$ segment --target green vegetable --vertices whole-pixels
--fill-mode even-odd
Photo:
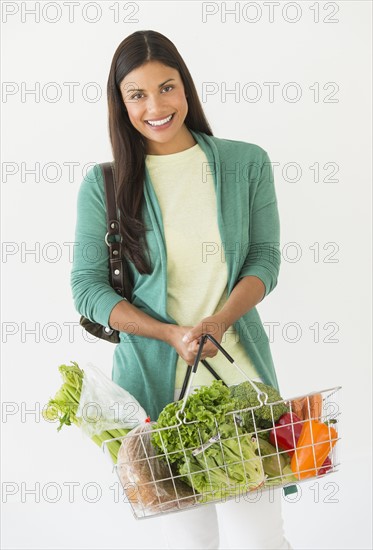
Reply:
[[[180,426],[168,428],[180,424],[175,414],[182,408],[182,401],[170,403],[162,411],[152,429],[167,428],[152,433],[152,443],[162,453],[167,452],[169,461],[174,464],[177,472],[184,476],[182,480],[193,486],[197,492],[203,493],[203,501],[231,496],[256,487],[264,482],[265,477],[260,458],[255,453],[256,446],[240,427],[235,425],[233,415],[225,414],[236,409],[236,403],[231,397],[229,388],[225,387],[221,380],[216,380],[209,386],[203,386],[189,396],[184,410],[185,420]],[[209,442],[210,438],[218,435],[218,431],[221,437],[218,441],[210,445],[194,457],[192,451]],[[213,490],[213,494],[204,494]],[[240,446],[243,452],[241,457]]]
[[[268,476],[265,482],[265,485],[275,485],[284,483],[288,483],[292,481],[297,481],[297,478],[293,474],[290,464],[290,456],[286,453],[277,453],[276,448],[267,441],[258,436],[258,438],[252,437],[252,440],[260,447],[256,449],[256,454],[259,455],[259,449],[262,460],[264,471]]]
[[[72,366],[60,365],[59,369],[64,383],[57,392],[54,398],[48,401],[47,408],[43,410],[43,416],[46,421],[54,421],[59,418],[60,423],[56,431],[60,431],[63,425],[70,425],[73,423],[80,428],[81,420],[75,416],[79,405],[84,371],[80,369],[76,362],[71,361]],[[103,442],[110,439],[122,437],[130,431],[129,429],[112,429],[109,431],[105,431],[98,435],[96,435],[91,438],[97,445],[101,446]],[[107,447],[114,463],[116,463],[119,449],[122,442],[118,440],[107,443]]]
[[[214,499],[222,500],[258,488],[264,483],[265,477],[260,459],[256,454],[256,447],[248,434],[242,434],[240,429],[238,430],[239,436],[237,437],[236,430],[233,424],[225,423],[218,428],[222,439],[195,456],[188,454],[186,460],[179,465],[179,473],[185,475],[181,479],[191,486],[202,495],[201,502],[208,502]]]
[[[288,406],[282,402],[272,406],[266,405],[260,405],[256,391],[248,381],[229,387],[231,397],[236,401],[236,410],[254,407],[258,408],[242,413],[243,426],[248,433],[255,432],[254,417],[257,430],[265,430],[259,434],[262,439],[268,439],[270,430],[273,426],[273,423],[277,421],[280,416],[288,411]],[[268,395],[267,404],[283,400],[275,388],[260,382],[255,382],[259,389]],[[272,418],[271,408],[273,412],[273,421]]]
[[[172,463],[185,457],[180,444],[180,437],[185,449],[192,450],[204,443],[217,434],[217,425],[226,421],[226,412],[235,410],[235,405],[230,396],[229,388],[223,385],[222,380],[214,380],[211,386],[203,386],[189,396],[184,411],[186,423],[182,423],[178,428],[166,429],[152,434],[152,442],[161,450],[165,447],[170,454],[169,459]],[[158,418],[157,422],[153,424],[153,429],[171,427],[180,423],[175,414],[182,408],[183,401],[175,401],[165,406]]]

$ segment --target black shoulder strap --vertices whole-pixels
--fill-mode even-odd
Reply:
[[[105,237],[105,241],[109,248],[109,268],[110,284],[117,293],[131,301],[131,287],[127,264],[122,255],[121,237],[119,242],[115,242],[115,235],[120,237],[120,226],[117,214],[116,189],[114,167],[113,161],[99,164],[103,174],[105,190],[106,207],[107,217],[107,232]]]

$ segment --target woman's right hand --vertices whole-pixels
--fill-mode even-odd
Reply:
[[[184,343],[182,339],[185,334],[192,328],[192,326],[188,326],[170,325],[169,327],[170,329],[168,341],[169,345],[175,348],[179,356],[189,365],[193,365],[197,354],[199,345],[196,345],[196,342]],[[206,359],[208,356],[205,350],[207,346],[204,346],[201,355],[200,359]],[[215,350],[213,355],[216,355]]]

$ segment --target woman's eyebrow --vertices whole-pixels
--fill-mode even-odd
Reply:
[[[144,89],[136,88],[131,88],[131,89],[127,91],[131,92],[136,91],[140,92],[144,92],[145,91]],[[170,81],[174,80],[176,79],[171,78],[158,85],[159,89],[160,88],[165,84]],[[132,83],[128,83],[125,87],[130,85]]]

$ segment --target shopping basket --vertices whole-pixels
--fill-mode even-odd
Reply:
[[[288,488],[308,480],[323,477],[336,471],[339,467],[340,411],[338,401],[340,386],[268,403],[268,394],[260,388],[261,384],[250,379],[211,334],[204,334],[201,339],[196,358],[192,369],[188,371],[179,404],[174,425],[160,428],[149,422],[138,426],[121,439],[121,445],[115,469],[135,518],[140,519],[182,511],[213,502],[218,503],[244,497],[276,487]],[[203,421],[187,418],[186,414],[194,376],[197,370],[203,347],[207,339],[211,340],[232,364],[241,372],[247,383],[256,391],[257,405],[228,411],[223,416],[212,413],[213,425],[208,431]],[[191,431],[198,435],[198,445],[189,446],[185,444],[186,436]],[[170,451],[167,446],[170,439],[177,442],[177,449]],[[266,412],[266,422],[259,420],[263,407]],[[103,443],[104,449],[111,440]],[[279,409],[283,412],[278,419]]]

